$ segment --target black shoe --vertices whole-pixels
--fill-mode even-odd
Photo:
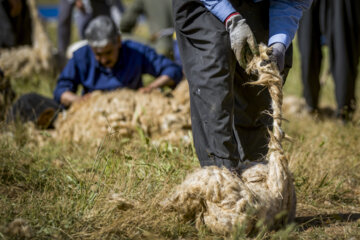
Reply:
[[[353,118],[354,112],[353,110],[349,110],[346,108],[347,109],[337,110],[336,115],[336,119],[340,120],[340,122],[344,125],[346,125],[352,122]]]

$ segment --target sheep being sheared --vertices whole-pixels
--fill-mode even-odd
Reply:
[[[165,97],[162,93],[155,91],[149,94],[145,94],[129,89],[119,89],[115,91],[105,92],[93,92],[86,101],[78,102],[72,105],[68,111],[61,113],[55,122],[55,128],[54,137],[59,140],[80,142],[78,141],[88,141],[99,145],[106,136],[110,135],[120,137],[128,137],[132,136],[136,129],[140,129],[155,142],[160,142],[163,140],[174,142],[182,141],[186,142],[190,125],[190,118],[188,117],[190,109],[188,101],[180,102],[184,97],[180,98],[176,98],[181,92],[188,95],[186,82],[181,82],[174,91],[175,97],[172,98]]]
[[[187,176],[183,183],[177,187],[175,192],[168,198],[160,203],[168,211],[177,211],[184,219],[196,219],[196,225],[205,224],[211,231],[226,235],[231,232],[236,224],[244,225],[247,232],[254,230],[257,221],[262,220],[269,229],[277,223],[277,215],[283,213],[287,213],[287,217],[283,216],[279,221],[291,221],[295,218],[296,199],[292,176],[288,168],[288,161],[284,154],[281,143],[284,133],[281,128],[282,114],[281,110],[282,102],[282,80],[275,63],[269,60],[272,49],[260,44],[260,55],[254,57],[248,65],[246,71],[259,74],[258,80],[248,84],[266,86],[270,93],[272,100],[273,129],[270,133],[269,151],[265,161],[261,162],[243,162],[234,174],[227,169],[214,166],[199,169]]]

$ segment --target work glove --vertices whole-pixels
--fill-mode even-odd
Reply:
[[[247,55],[258,55],[258,47],[254,35],[246,21],[241,15],[237,13],[238,14],[232,14],[225,22],[226,30],[229,32],[230,38],[231,47],[234,52],[237,59],[239,63],[242,68],[246,69],[247,62]]]
[[[280,73],[284,70],[285,55],[286,49],[285,45],[281,43],[275,43],[270,46],[271,48],[272,46],[272,52],[270,56],[269,55],[270,60],[275,62],[276,63]]]

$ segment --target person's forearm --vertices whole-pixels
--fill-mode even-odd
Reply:
[[[153,89],[158,88],[164,86],[171,86],[175,84],[175,81],[168,76],[166,75],[162,75],[157,78],[148,86],[152,88]]]
[[[60,100],[61,104],[62,104],[67,107],[71,105],[74,102],[80,99],[81,99],[81,97],[70,91],[68,91],[64,92],[61,96]]]
[[[155,79],[152,83],[145,87],[139,89],[140,92],[145,93],[149,93],[153,90],[157,88],[159,88],[163,86],[171,86],[175,84],[175,82],[173,79],[166,75],[163,75]]]

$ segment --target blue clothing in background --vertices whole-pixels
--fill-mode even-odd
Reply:
[[[85,46],[76,51],[73,56],[69,61],[59,77],[54,93],[54,98],[58,103],[62,94],[66,91],[76,92],[79,85],[83,85],[83,94],[98,90],[108,91],[126,87],[126,88],[137,89],[143,86],[141,74],[149,74],[155,77],[166,75],[173,79],[177,84],[183,77],[181,67],[162,55],[157,54],[152,48],[136,42],[128,40],[123,42],[120,49],[118,61],[112,69],[105,68],[98,63],[90,46]]]
[[[294,37],[297,30],[299,21],[302,15],[302,11],[309,8],[313,0],[270,0],[269,19],[269,38],[268,45],[278,42],[282,43],[288,48],[291,42]],[[225,21],[228,16],[232,13],[237,12],[228,0],[201,0],[206,8],[214,15],[223,22]],[[258,0],[253,0],[253,2],[261,2]]]

